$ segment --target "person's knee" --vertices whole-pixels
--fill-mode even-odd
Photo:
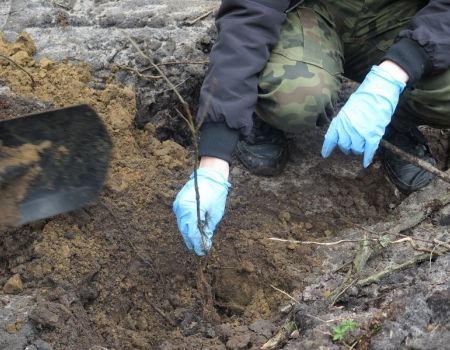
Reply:
[[[402,97],[398,108],[396,112],[397,119],[397,123],[408,125],[427,125],[436,128],[450,128],[450,69],[440,74],[424,79],[422,79],[406,90]]]
[[[278,78],[271,76],[262,76],[259,86],[260,90],[258,103],[256,113],[264,120],[270,124],[282,130],[292,132],[297,132],[307,126],[323,125],[330,121],[334,112],[340,81],[338,77],[331,75],[322,69],[305,65],[303,72],[299,71],[295,76],[290,72],[290,77],[282,76]]]

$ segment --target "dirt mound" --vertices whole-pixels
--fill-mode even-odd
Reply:
[[[145,348],[161,340],[162,324],[159,314],[148,313],[151,304],[159,305],[167,295],[159,281],[163,274],[179,269],[173,264],[173,244],[182,250],[167,204],[173,192],[172,172],[184,170],[186,153],[181,147],[170,141],[163,143],[153,139],[149,131],[136,131],[133,127],[135,108],[134,92],[131,88],[112,84],[107,85],[104,90],[94,90],[86,85],[90,80],[89,68],[84,65],[73,65],[52,62],[44,58],[37,62],[33,60],[34,46],[29,36],[24,33],[13,45],[1,40],[0,53],[12,59],[30,74],[35,82],[34,87],[28,74],[6,60],[2,61],[1,79],[7,82],[14,94],[19,94],[25,98],[10,96],[2,98],[4,109],[1,113],[9,117],[50,106],[57,107],[86,103],[94,107],[104,120],[114,141],[114,154],[104,196],[99,204],[70,216],[65,216],[16,231],[4,233],[0,248],[5,266],[2,276],[8,276],[7,271],[15,271],[21,275],[26,291],[35,297],[40,311],[35,313],[45,315],[33,319],[43,338],[58,348],[86,349],[97,344],[104,344],[118,348]],[[168,267],[155,270],[153,261],[162,253]],[[24,109],[26,96],[46,102],[37,105],[31,102]],[[139,318],[139,329],[135,324]]]

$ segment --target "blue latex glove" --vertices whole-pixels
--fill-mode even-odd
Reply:
[[[213,234],[216,227],[224,215],[226,201],[230,184],[224,176],[219,172],[213,169],[204,167],[197,170],[197,175],[200,199],[200,216],[202,221],[206,223],[204,230],[205,235],[203,238],[198,228],[197,215],[197,205],[193,174],[178,194],[173,205],[173,210],[177,218],[177,224],[186,245],[189,250],[193,251],[198,255],[203,256],[211,247]]]
[[[337,145],[343,153],[348,154],[352,152],[357,155],[364,154],[363,166],[367,167],[370,165],[381,140],[385,132],[385,128],[390,122],[398,102],[400,94],[404,89],[406,84],[393,78],[386,70],[378,66],[373,66],[358,89],[354,92],[335,118],[332,121],[326,134],[322,150],[322,155],[325,159],[329,156]]]

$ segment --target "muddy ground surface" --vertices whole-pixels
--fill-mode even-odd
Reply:
[[[176,98],[156,75],[119,30],[125,28],[147,54],[168,65],[161,65],[194,107],[210,46],[214,39],[211,17],[189,23],[218,4],[214,1],[174,1],[14,1],[9,17],[5,17],[0,53],[16,61],[34,77],[34,87],[28,75],[7,61],[1,60],[0,120],[50,108],[85,103],[92,105],[105,121],[115,146],[105,190],[97,202],[81,210],[0,234],[0,349],[258,349],[273,336],[287,320],[295,320],[299,329],[281,346],[286,349],[347,349],[351,347],[362,349],[444,349],[449,344],[450,262],[448,255],[427,260],[368,285],[349,287],[336,304],[330,307],[330,295],[339,286],[364,236],[383,233],[390,222],[411,222],[410,214],[426,210],[428,215],[401,233],[414,238],[415,248],[407,240],[391,245],[368,261],[364,277],[397,265],[419,254],[441,252],[446,247],[433,241],[448,242],[449,208],[432,199],[448,193],[449,186],[437,180],[425,190],[406,199],[385,178],[378,161],[369,170],[362,170],[359,159],[335,155],[325,161],[319,156],[324,130],[312,129],[290,137],[291,158],[284,175],[274,178],[254,177],[236,162],[231,171],[232,188],[226,214],[215,235],[214,247],[206,262],[187,252],[178,233],[170,205],[192,170],[192,151],[187,130],[175,114]],[[442,169],[447,167],[448,141],[446,133],[427,130]],[[332,342],[332,327],[348,319],[356,320],[358,327],[342,341]],[[325,243],[348,239],[356,241],[328,246],[270,241],[274,238]],[[342,100],[353,86],[345,85]],[[205,308],[206,301],[213,301],[213,308]]]

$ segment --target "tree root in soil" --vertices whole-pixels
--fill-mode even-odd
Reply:
[[[397,240],[398,236],[406,237],[401,232],[415,227],[427,218],[430,214],[430,208],[436,209],[436,203],[440,207],[447,205],[450,201],[450,192],[444,192],[439,196],[430,200],[422,205],[422,209],[406,213],[399,218],[390,222],[386,223],[386,228],[376,241],[373,240],[373,235],[377,235],[373,230],[365,228],[361,228],[364,232],[364,241],[360,244],[360,248],[354,257],[351,265],[342,283],[330,296],[331,305],[334,305],[345,292],[347,290],[354,285],[363,286],[378,281],[389,274],[434,257],[450,252],[448,243],[440,244],[435,241],[426,243],[431,243],[435,246],[442,246],[445,248],[439,251],[435,249],[431,252],[426,254],[418,255],[409,260],[389,269],[376,273],[371,276],[363,276],[363,271],[369,259],[380,252],[388,246],[397,242],[414,240],[410,237],[409,239]],[[368,235],[372,235],[371,240]],[[413,248],[417,244],[413,243]]]
[[[357,280],[356,285],[361,287],[374,283],[379,282],[383,278],[390,274],[401,270],[411,266],[418,263],[426,261],[433,258],[433,257],[443,255],[449,252],[450,250],[447,249],[439,253],[423,254],[414,256],[414,257],[398,265],[384,270],[380,272],[374,274],[363,279]]]
[[[206,277],[205,272],[209,255],[203,259],[205,260],[199,264],[196,275],[197,289],[202,297],[202,303],[203,301],[202,310],[202,318],[210,322],[215,323],[220,322],[220,317],[216,310],[214,306],[215,305],[213,295],[212,288],[210,283]]]

